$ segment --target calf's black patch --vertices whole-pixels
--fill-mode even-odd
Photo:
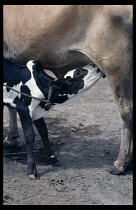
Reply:
[[[15,103],[16,105],[19,100],[19,97],[17,96],[13,101],[14,105]]]
[[[48,75],[44,72],[43,68],[39,62],[35,61],[33,61],[34,65],[32,66],[33,70],[33,75],[37,86],[41,91],[44,95],[44,96],[46,100],[48,96],[49,86],[49,84],[48,86],[49,82],[53,81],[53,78]]]
[[[66,82],[68,87],[67,87],[62,90],[60,90],[60,94],[64,94],[62,93],[69,94],[77,94],[79,90],[83,88],[84,86],[84,82],[83,78],[88,74],[88,70],[87,70],[83,68],[79,68],[77,69],[76,69],[74,73],[73,78],[69,77],[66,78]]]
[[[25,106],[29,106],[31,104],[32,98],[31,98],[27,96],[21,95],[20,99],[20,103],[21,101]],[[29,88],[27,87],[29,86],[24,85],[22,87],[21,85],[20,91],[31,96],[31,92]]]
[[[20,65],[15,62],[14,61],[7,58],[3,58],[3,83],[7,83],[8,86],[13,87],[15,85],[19,84],[21,82],[24,84],[31,79],[31,73],[29,69],[24,65]],[[7,91],[9,91],[8,89]]]

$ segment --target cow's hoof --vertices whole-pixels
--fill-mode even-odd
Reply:
[[[114,165],[113,167],[107,170],[107,172],[113,175],[120,175],[124,173],[124,171],[119,171]]]
[[[126,169],[126,171],[133,170],[133,160],[132,160],[127,164]]]

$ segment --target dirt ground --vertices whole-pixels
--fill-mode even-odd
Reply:
[[[78,100],[68,105],[60,106],[59,105],[55,106],[53,110],[49,112],[45,119],[48,128],[50,140],[52,143],[53,148],[61,164],[59,167],[54,167],[47,165],[42,142],[38,135],[38,132],[35,130],[36,137],[34,151],[35,158],[40,179],[31,181],[26,174],[26,154],[22,154],[11,156],[4,156],[3,197],[4,205],[133,205],[133,175],[132,171],[127,172],[123,175],[119,176],[112,175],[106,172],[108,170],[116,159],[118,155],[121,137],[121,122],[107,79],[102,78],[87,92]],[[6,149],[3,153],[26,151],[25,147],[24,138],[20,124],[18,119],[20,137],[18,146],[11,149]],[[7,109],[4,108],[4,130],[6,133],[9,119]]]

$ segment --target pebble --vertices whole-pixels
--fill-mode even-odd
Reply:
[[[77,129],[72,127],[70,130],[74,132],[78,131],[77,130]]]

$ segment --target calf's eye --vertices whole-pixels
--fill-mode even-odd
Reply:
[[[83,73],[82,72],[83,68],[78,68],[80,69],[76,69],[75,75],[79,75]]]
[[[92,67],[95,68],[95,64],[91,64]]]

